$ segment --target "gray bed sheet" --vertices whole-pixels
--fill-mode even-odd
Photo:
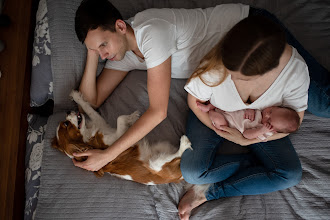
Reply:
[[[65,111],[76,108],[75,104],[67,97],[71,90],[78,87],[83,71],[86,53],[85,47],[77,39],[74,32],[74,14],[81,0],[66,1],[62,0],[48,0],[47,4],[49,16],[49,27],[52,46],[51,64],[54,83],[54,114],[48,119],[42,163],[39,196],[35,219],[178,219],[177,210],[177,204],[184,192],[183,184],[169,184],[153,186],[147,186],[106,175],[102,178],[97,178],[90,172],[74,167],[70,158],[51,148],[50,143],[55,134],[56,126],[65,116]],[[293,144],[301,160],[303,171],[302,181],[296,186],[289,189],[262,195],[226,198],[205,203],[193,211],[191,219],[218,219],[222,218],[235,219],[330,219],[330,119],[317,117],[307,112],[304,121],[300,130],[290,136]],[[260,1],[243,1],[255,6],[265,8],[277,15],[312,55],[326,67],[330,70],[330,62],[328,54],[330,47],[330,1]],[[144,112],[148,105],[145,71],[132,71],[99,109],[102,116],[108,121],[111,126],[116,126],[116,119],[119,115],[131,113],[136,110]],[[186,102],[186,93],[183,88],[185,80],[172,79],[168,115],[167,119],[154,129],[148,136],[151,141],[166,140],[178,145],[180,136],[184,134],[186,118],[188,110]],[[203,8],[213,6],[221,3],[236,2],[240,1],[174,1],[112,0],[113,4],[120,10],[125,18],[131,17],[136,13],[150,7]],[[231,150],[235,147],[228,143],[227,150]],[[100,63],[100,72],[103,63]]]

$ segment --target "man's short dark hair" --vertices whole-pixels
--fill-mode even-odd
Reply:
[[[115,26],[115,22],[119,19],[123,20],[123,19],[119,11],[107,0],[83,0],[78,8],[76,12],[75,19],[75,30],[78,38],[83,44],[89,30],[93,30],[99,27],[104,30],[108,30],[112,32],[116,32]]]

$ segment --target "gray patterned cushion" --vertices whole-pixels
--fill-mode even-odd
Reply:
[[[36,25],[34,33],[33,54],[32,67],[31,86],[30,93],[31,101],[30,103],[31,107],[37,107],[42,105],[46,103],[49,99],[53,99],[53,79],[51,69],[51,59],[50,57],[51,53],[50,46],[50,41],[48,25],[47,6],[45,0],[41,0],[39,4],[38,10],[36,16]]]

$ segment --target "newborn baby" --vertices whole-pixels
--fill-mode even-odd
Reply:
[[[221,110],[210,104],[205,105],[205,104],[197,102],[197,106],[204,112],[208,112],[213,125],[217,128],[221,130],[220,126],[227,126],[238,129],[242,133],[244,137],[248,139],[252,139],[257,138],[261,140],[264,140],[275,133],[291,133],[295,131],[299,128],[300,120],[299,116],[296,111],[289,108],[283,107],[275,107],[275,106],[266,108],[262,111],[258,110],[250,109],[241,110],[233,112],[226,112]]]

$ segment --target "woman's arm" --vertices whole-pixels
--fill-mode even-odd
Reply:
[[[222,130],[216,130],[217,134],[230,141],[240,145],[243,146],[251,145],[252,144],[261,142],[270,141],[283,138],[284,137],[290,134],[285,133],[277,133],[267,138],[266,140],[262,141],[258,139],[247,139],[236,129],[225,126],[221,126]],[[304,111],[300,112],[298,112],[298,114],[300,118],[300,123],[301,125],[304,115]]]
[[[118,140],[105,150],[90,150],[84,153],[75,154],[75,156],[88,156],[87,160],[83,162],[74,161],[74,164],[79,167],[92,171],[97,171],[108,163],[113,160],[121,153],[133,145],[145,136],[161,122],[166,118],[168,105],[171,76],[171,57],[158,66],[148,69],[148,75],[147,84],[149,99],[149,108]]]
[[[189,93],[188,92],[187,100],[189,108],[190,108],[201,122],[208,127],[213,130],[214,130],[214,127],[208,113],[203,111],[199,108],[197,103],[204,103],[207,101],[202,101],[193,96]]]
[[[113,91],[117,86],[125,77],[127,74],[127,72],[123,71],[108,69],[104,68],[100,75],[96,80],[96,76],[99,54],[96,52],[89,49],[88,48],[86,64],[83,76],[81,81],[79,90],[83,95],[86,100],[95,108],[98,108],[104,101]]]
[[[254,128],[251,128],[247,129],[243,132],[243,136],[248,139],[253,139],[257,138],[262,135],[268,132],[274,131],[271,129],[271,125],[267,123],[266,125],[261,125]]]

